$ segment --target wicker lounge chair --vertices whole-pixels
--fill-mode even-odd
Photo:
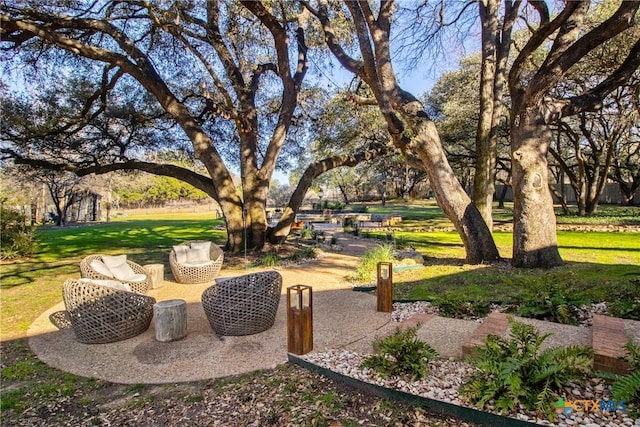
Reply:
[[[126,263],[136,276],[134,280],[128,280],[116,277],[113,274],[108,268],[105,272],[104,267],[103,258],[108,256],[96,254],[85,257],[80,264],[81,277],[84,278],[100,280],[116,280],[130,285],[132,291],[137,293],[146,294],[151,285],[151,278],[140,265],[127,259]],[[143,274],[146,277],[142,278]]]
[[[136,293],[121,290],[98,284],[90,279],[67,279],[63,286],[63,298],[66,311],[53,313],[50,318],[55,325],[61,328],[70,326],[79,342],[90,344],[106,343],[124,340],[139,335],[148,329],[153,316],[153,305],[156,301],[154,298]]]
[[[226,335],[237,336],[254,334],[265,331],[273,326],[279,303],[282,284],[282,276],[277,271],[266,271],[231,278],[217,279],[215,284],[204,291],[202,295],[202,302],[204,310],[211,326],[217,335]]]
[[[212,282],[219,273],[223,263],[224,254],[221,248],[217,245],[211,242],[205,241],[189,241],[173,247],[169,257],[169,262],[171,270],[175,279],[178,283],[189,284],[194,284]]]

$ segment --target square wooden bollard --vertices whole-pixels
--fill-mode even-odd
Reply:
[[[392,278],[393,268],[392,263],[386,262],[379,262],[377,265],[377,287],[376,291],[377,301],[377,312],[393,312],[393,301],[392,297],[393,289],[393,276]]]
[[[298,285],[287,288],[287,340],[288,352],[300,355],[310,352],[313,348],[313,316],[312,293],[312,288],[308,286]]]

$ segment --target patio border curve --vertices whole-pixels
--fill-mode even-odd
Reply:
[[[361,391],[378,397],[422,407],[442,416],[456,418],[460,420],[488,426],[503,427],[518,427],[539,426],[540,424],[499,415],[474,409],[420,396],[397,390],[384,387],[341,374],[308,361],[288,352],[288,361],[306,369],[315,372]]]

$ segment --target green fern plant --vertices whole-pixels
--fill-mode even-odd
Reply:
[[[506,413],[513,410],[520,404],[531,410],[538,409],[552,418],[556,412],[552,402],[557,401],[562,387],[570,381],[578,380],[591,371],[593,356],[591,348],[575,346],[541,349],[542,344],[552,334],[540,334],[533,326],[509,319],[511,329],[509,339],[492,335],[487,338],[483,346],[477,348],[470,361],[476,366],[477,370],[462,383],[460,390],[461,395],[481,408],[493,402],[495,409],[500,413]]]
[[[564,324],[571,324],[575,325],[579,324],[580,318],[580,314],[579,307],[589,302],[582,298],[576,297],[574,292],[565,285],[552,284],[548,285],[526,287],[523,296],[523,300],[519,305],[517,312],[519,316],[551,321]]]
[[[384,377],[394,376],[398,377],[407,376],[415,380],[423,379],[428,373],[428,362],[439,358],[438,354],[429,344],[418,339],[416,333],[420,325],[410,328],[403,328],[397,327],[394,333],[384,338],[377,338],[373,344],[374,348],[378,354],[371,355],[363,360],[361,367],[372,369]]]
[[[640,369],[640,344],[629,341],[624,347],[627,352],[626,359],[630,368],[630,373],[626,375],[618,377],[612,385],[612,392],[614,400],[624,400],[627,405],[632,405],[629,409],[632,416],[636,417],[638,414],[638,408],[640,405]]]

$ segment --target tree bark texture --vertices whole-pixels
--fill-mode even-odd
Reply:
[[[556,220],[552,198],[548,185],[547,142],[551,140],[551,131],[545,123],[541,112],[537,109],[529,109],[514,118],[511,128],[512,144],[512,183],[514,198],[513,265],[517,267],[552,267],[562,265],[562,260],[558,250],[556,232]]]
[[[566,2],[562,10],[552,16],[546,1],[528,2],[538,15],[538,27],[531,27],[531,35],[512,64],[508,81],[512,101],[510,119],[514,198],[513,265],[519,267],[553,267],[563,263],[557,247],[556,226],[553,202],[548,186],[547,154],[552,138],[550,125],[565,117],[599,109],[605,96],[631,77],[640,64],[640,39],[633,45],[617,68],[595,86],[566,98],[552,98],[552,91],[574,65],[599,46],[632,27],[640,2],[621,2],[616,11],[603,22],[588,31],[584,31],[586,17],[591,3],[587,1]],[[542,62],[533,73],[529,69],[534,57],[542,45],[548,44],[552,40]]]
[[[458,181],[449,164],[440,141],[437,131],[421,103],[412,95],[400,88],[392,65],[390,47],[390,35],[392,18],[395,2],[389,1],[380,2],[376,17],[368,2],[344,1],[345,6],[349,11],[353,20],[362,60],[351,58],[337,41],[328,10],[322,3],[316,11],[307,1],[302,2],[319,20],[322,26],[327,45],[338,61],[349,71],[367,83],[376,99],[360,100],[355,97],[356,102],[371,104],[376,103],[387,123],[389,131],[395,146],[406,152],[417,153],[434,189],[437,201],[447,216],[452,221],[461,237],[465,247],[467,263],[491,262],[499,259],[499,255],[489,229],[475,206]]]
[[[500,0],[483,0],[478,2],[480,13],[482,44],[482,55],[480,79],[480,108],[476,139],[476,153],[475,172],[473,188],[473,201],[490,230],[493,228],[492,210],[493,195],[495,190],[495,173],[497,150],[497,138],[491,138],[491,133],[494,103],[494,83],[496,76],[498,40],[498,13]]]
[[[187,333],[187,320],[186,301],[181,299],[172,299],[155,303],[153,308],[155,321],[155,335],[157,341],[164,342],[175,341],[184,338]]]
[[[488,226],[457,179],[447,159],[434,123],[425,116],[424,109],[419,102],[415,101],[409,104],[405,104],[402,109],[415,134],[410,143],[410,149],[419,155],[428,176],[438,204],[454,225],[462,240],[466,251],[466,262],[473,264],[495,261],[499,259],[498,251]]]

